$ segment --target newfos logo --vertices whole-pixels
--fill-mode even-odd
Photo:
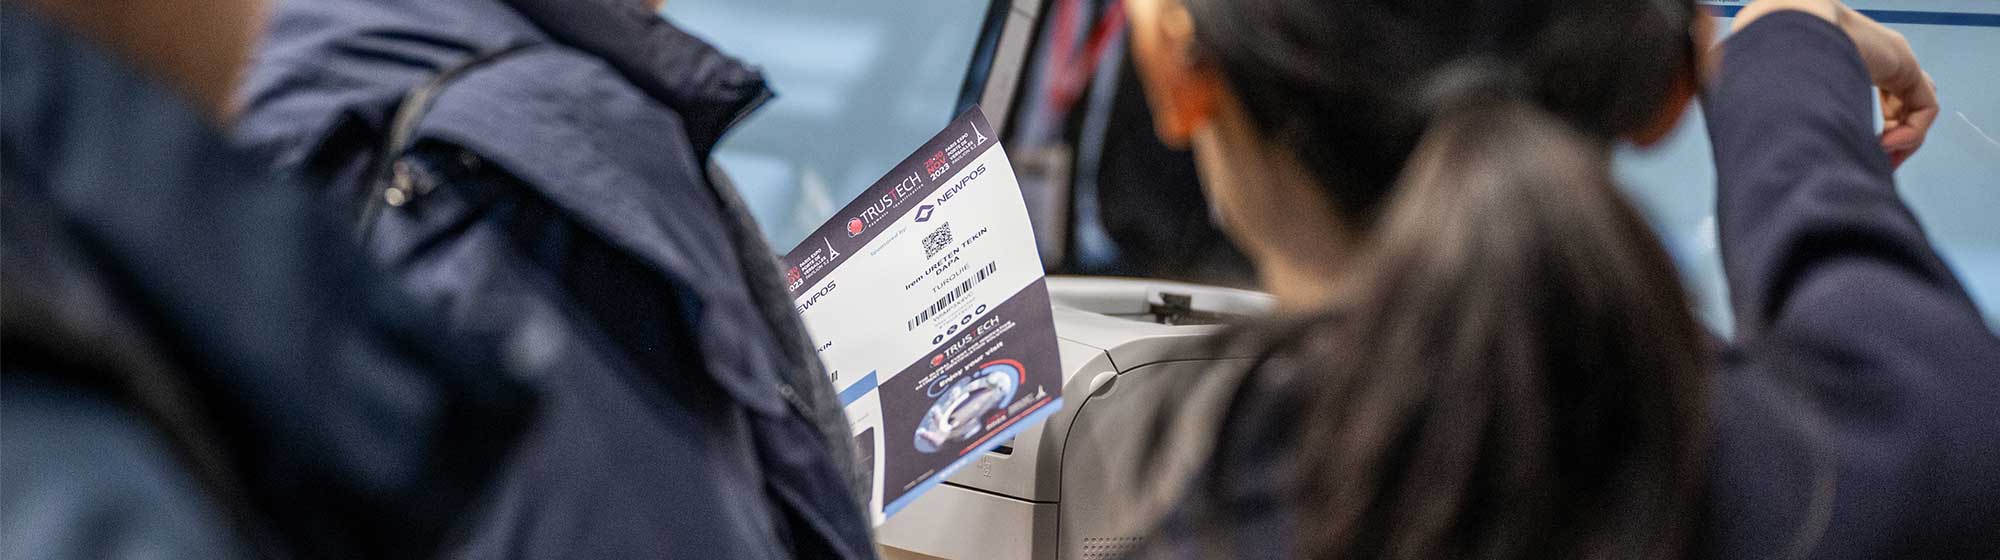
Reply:
[[[964,191],[976,180],[983,176],[987,170],[986,165],[982,164],[970,169],[963,178],[950,186],[942,189],[936,194],[934,203],[920,206],[917,212],[919,222],[928,221],[936,210],[945,205]]]

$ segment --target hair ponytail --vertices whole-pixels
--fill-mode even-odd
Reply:
[[[1683,554],[1699,500],[1702,420],[1705,414],[1706,342],[1659,240],[1612,184],[1607,141],[1586,136],[1522,96],[1520,84],[1491,60],[1449,64],[1431,79],[1421,100],[1433,115],[1393,186],[1385,191],[1343,288],[1343,312],[1318,339],[1334,368],[1319,382],[1303,448],[1308,496],[1301,514],[1306,558],[1671,558]]]

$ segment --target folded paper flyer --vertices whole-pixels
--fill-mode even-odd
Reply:
[[[1062,407],[1061,375],[1049,296],[1028,215],[1016,177],[995,132],[976,107],[955,120],[785,256],[788,286],[843,404],[871,484],[870,510],[878,524],[957,471]]]

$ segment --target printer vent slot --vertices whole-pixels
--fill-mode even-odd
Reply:
[[[1137,549],[1141,541],[1139,537],[1115,537],[1111,538],[1087,538],[1083,540],[1082,555],[1083,560],[1110,560],[1120,558]]]

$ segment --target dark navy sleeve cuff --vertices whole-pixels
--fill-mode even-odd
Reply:
[[[1772,131],[1808,130],[1847,151],[1857,149],[1867,165],[1886,175],[1889,171],[1887,156],[1877,149],[1872,82],[1854,42],[1838,26],[1811,14],[1795,11],[1782,11],[1769,14],[1730,36],[1724,44],[1720,75],[1703,97],[1705,112],[1721,169],[1732,167],[1731,159],[1755,152],[1770,140]]]

